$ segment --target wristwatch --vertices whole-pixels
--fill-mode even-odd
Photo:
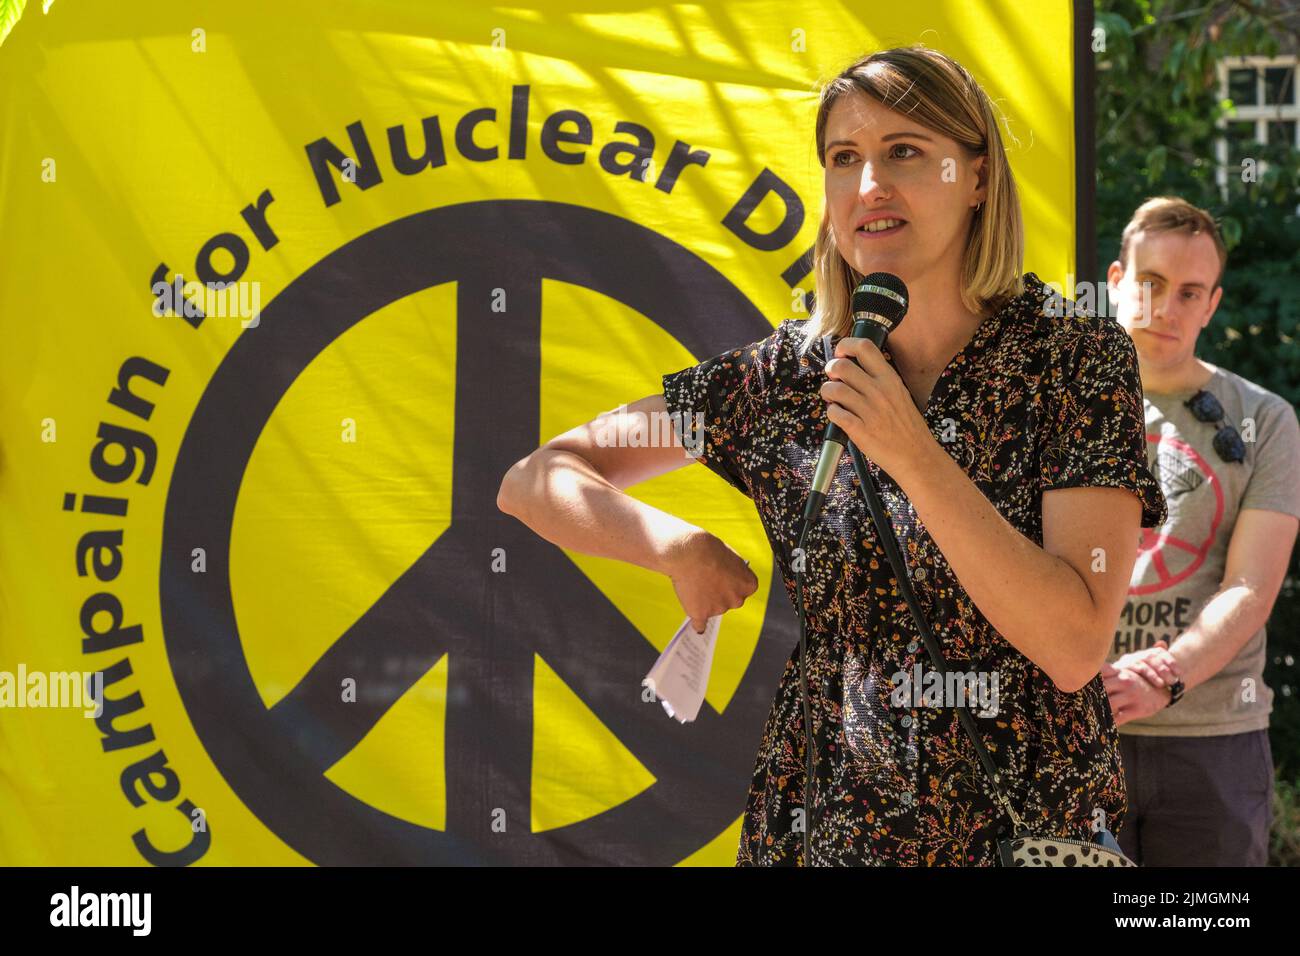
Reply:
[[[1185,689],[1184,682],[1180,679],[1176,679],[1170,687],[1171,693],[1171,698],[1166,706],[1172,706],[1178,702],[1182,697]]]

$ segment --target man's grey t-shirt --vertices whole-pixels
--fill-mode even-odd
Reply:
[[[1195,388],[1178,394],[1145,393],[1148,464],[1161,485],[1168,507],[1168,520],[1161,529],[1142,529],[1142,540],[1126,603],[1108,661],[1163,640],[1170,646],[1191,625],[1221,585],[1231,536],[1241,509],[1256,509],[1282,512],[1300,517],[1300,429],[1294,409],[1285,399],[1225,369],[1218,368],[1203,388],[1213,394],[1224,408],[1225,423],[1233,425],[1245,440],[1246,457],[1243,463],[1224,462],[1213,449],[1213,439],[1220,426],[1198,421],[1184,403],[1196,392]],[[1153,736],[1217,736],[1268,728],[1273,694],[1261,678],[1266,658],[1266,631],[1261,627],[1219,673],[1187,691],[1178,704],[1120,726],[1120,733]]]

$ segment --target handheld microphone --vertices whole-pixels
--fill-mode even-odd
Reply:
[[[850,336],[869,339],[878,347],[882,346],[887,336],[905,317],[909,302],[906,284],[898,277],[890,273],[878,272],[866,276],[852,294],[852,311],[855,322]],[[847,434],[837,424],[828,421],[824,434],[823,445],[812,481],[804,515],[805,528],[815,522],[823,507],[835,473],[848,442]]]

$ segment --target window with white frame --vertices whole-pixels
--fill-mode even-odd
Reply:
[[[1244,159],[1256,159],[1257,145],[1285,143],[1300,149],[1300,100],[1297,96],[1297,55],[1274,57],[1253,56],[1223,58],[1218,65],[1220,98],[1232,100],[1234,109],[1217,124],[1224,133],[1217,140],[1217,180],[1226,200],[1228,175],[1240,176]]]

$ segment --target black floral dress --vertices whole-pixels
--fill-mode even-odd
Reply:
[[[995,865],[997,840],[1009,822],[996,803],[954,707],[911,706],[936,700],[897,697],[898,675],[929,669],[929,660],[871,521],[849,455],[843,456],[821,518],[806,542],[805,596],[814,756],[812,862],[816,865]],[[1051,290],[1027,272],[1024,293],[986,319],[937,380],[924,413],[933,435],[1010,524],[1042,546],[1041,492],[1075,485],[1130,488],[1142,501],[1142,526],[1159,528],[1166,516],[1165,500],[1147,465],[1142,392],[1134,344],[1117,322],[1085,311],[1053,316],[1045,304]],[[951,669],[996,675],[996,707],[971,712],[1017,810],[1036,833],[1089,840],[1096,820],[1116,831],[1127,805],[1117,732],[1100,675],[1077,692],[1065,693],[991,626],[965,592],[897,484],[869,462],[906,562],[914,592]],[[826,421],[820,392],[826,360],[820,347],[800,351],[806,320],[790,319],[764,339],[662,377],[669,412],[706,415],[700,461],[754,501],[792,604],[798,599],[791,561]],[[784,671],[761,740],[744,816],[736,865],[801,865],[805,744],[796,643]]]

